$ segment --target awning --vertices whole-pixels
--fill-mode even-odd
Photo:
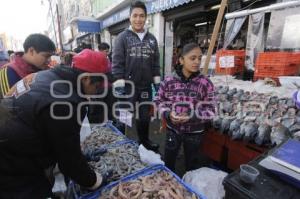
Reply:
[[[150,14],[154,13],[159,12],[173,8],[186,3],[188,3],[192,0],[152,0],[154,1],[148,2],[146,4],[148,14]]]
[[[100,32],[101,28],[100,26],[100,22],[83,21],[82,21],[77,21],[78,31],[81,32],[96,33]]]
[[[123,9],[116,12],[112,15],[102,20],[102,28],[106,28],[110,26],[125,20],[129,18],[130,12],[130,7],[127,7]]]
[[[85,33],[87,34],[82,34],[77,36],[76,39],[77,40],[81,40],[86,37],[91,35],[91,33]]]
[[[93,33],[99,33],[101,30],[101,25],[100,21],[97,20],[93,18],[85,17],[78,17],[71,20],[71,23],[76,23],[78,28],[78,32]]]

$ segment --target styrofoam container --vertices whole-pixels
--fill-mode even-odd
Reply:
[[[284,87],[297,89],[297,87],[298,85],[300,89],[300,76],[280,76],[278,77],[279,79],[280,84]]]

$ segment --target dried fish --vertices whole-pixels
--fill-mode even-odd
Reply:
[[[164,171],[159,171],[150,175],[142,176],[137,179],[125,182],[121,182],[110,190],[104,190],[99,198],[100,199],[149,199],[199,199],[195,194],[188,191],[180,184],[177,181],[171,174]]]

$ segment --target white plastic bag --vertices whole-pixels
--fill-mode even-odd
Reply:
[[[227,173],[222,171],[218,171],[214,169],[204,167],[196,170],[190,171],[186,173],[183,177],[183,181],[190,185],[193,188],[197,191],[203,193],[206,198],[209,199],[221,199],[225,197],[225,192],[223,184],[222,185],[223,180],[227,175]]]
[[[138,152],[140,156],[142,162],[143,162],[149,165],[160,164],[164,165],[165,163],[161,160],[161,156],[158,154],[150,150],[148,150],[141,144],[138,149]]]
[[[82,123],[80,131],[80,141],[83,142],[87,136],[88,136],[92,133],[89,121],[87,115],[86,115]]]

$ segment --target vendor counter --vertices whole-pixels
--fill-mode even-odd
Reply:
[[[202,153],[214,161],[219,163],[231,170],[237,170],[241,164],[247,163],[260,155],[269,149],[265,147],[260,147],[254,144],[249,143],[238,140],[239,141],[232,140],[228,135],[219,133],[218,131],[211,128],[205,135],[201,148]]]
[[[225,199],[300,199],[300,191],[297,187],[290,184],[282,180],[277,176],[259,165],[258,164],[262,159],[266,157],[266,154],[264,154],[250,162],[248,164],[256,168],[260,173],[254,184],[247,184],[241,181],[239,174],[240,170],[239,169],[233,172],[226,177],[223,182],[224,187],[226,192]]]

